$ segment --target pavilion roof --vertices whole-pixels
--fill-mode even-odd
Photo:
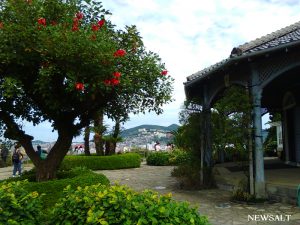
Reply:
[[[229,64],[234,61],[247,57],[258,55],[264,52],[266,52],[281,48],[285,48],[293,44],[300,44],[300,21],[281,29],[261,37],[233,48],[233,49],[229,57],[206,68],[191,75],[187,77],[187,82],[184,84],[187,84],[192,81],[196,80],[201,79],[214,72]]]

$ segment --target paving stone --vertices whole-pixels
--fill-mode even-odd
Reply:
[[[299,222],[300,222],[300,212],[295,214],[292,214],[291,218],[292,220],[299,220]],[[299,224],[300,224],[300,223]]]
[[[113,170],[95,171],[95,172],[104,174],[112,181],[118,181],[119,184],[124,184],[132,188],[137,191],[142,191],[146,189],[151,189],[158,186],[165,187],[163,190],[154,190],[161,194],[172,193],[173,199],[180,201],[189,201],[193,206],[197,206],[201,215],[206,215],[212,225],[262,225],[266,224],[275,225],[300,225],[300,208],[281,203],[268,204],[248,205],[239,204],[230,202],[231,193],[232,192],[216,189],[204,190],[188,191],[179,189],[176,178],[171,177],[171,172],[174,167],[170,166],[160,167],[143,165],[139,168],[119,170]],[[291,215],[291,221],[287,222],[279,222],[281,223],[248,221],[248,214],[252,215],[256,214],[260,215],[264,214],[281,215]],[[4,171],[0,169],[0,175],[5,178],[9,177],[11,174],[12,168],[8,168]],[[229,201],[231,208],[215,208],[216,205],[222,203],[228,203]]]

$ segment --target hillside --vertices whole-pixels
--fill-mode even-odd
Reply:
[[[160,130],[168,132],[169,131],[173,131],[178,129],[179,125],[175,124],[173,124],[169,126],[150,125],[142,125],[128,129],[125,130],[121,132],[121,136],[124,137],[126,137],[138,134],[138,130],[141,129],[146,129],[148,130],[153,129]]]

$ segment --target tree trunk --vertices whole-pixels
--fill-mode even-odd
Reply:
[[[106,141],[105,144],[105,155],[111,155],[115,154],[115,149],[116,143],[111,141]]]
[[[39,158],[37,159],[39,160],[33,159],[32,160],[36,168],[36,178],[37,182],[50,180],[56,178],[56,173],[63,159],[67,153],[72,142],[73,136],[74,135],[68,134],[65,130],[64,133],[59,132],[59,134],[58,138],[56,142],[50,151],[46,159],[44,160],[43,160]]]
[[[90,128],[88,125],[85,129],[84,134],[84,151],[85,155],[89,156],[90,154],[89,137],[90,139]]]
[[[103,113],[102,111],[98,113],[96,118],[94,120],[94,125],[95,131],[94,140],[96,152],[97,155],[104,155],[104,150],[103,143],[104,145],[103,138],[104,127],[103,124]]]
[[[94,140],[96,152],[97,155],[101,155],[102,157],[104,155],[104,151],[103,144],[102,135],[98,134],[97,132],[94,136]]]
[[[111,144],[111,149],[110,154],[115,154],[116,150],[116,146],[117,142],[120,132],[120,120],[116,120],[114,128],[113,136],[112,134],[114,140],[116,140],[112,143]]]

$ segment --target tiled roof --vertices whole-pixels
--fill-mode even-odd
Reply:
[[[191,81],[208,73],[226,64],[227,61],[229,61],[229,58],[228,58],[226,59],[225,59],[213,65],[206,68],[191,75],[187,77],[187,82]]]
[[[252,53],[259,52],[263,50],[270,49],[290,43],[297,41],[300,41],[300,21],[287,27],[286,27],[272,33],[256,39],[234,48],[233,49],[229,57],[215,64],[187,77],[187,83],[198,78],[203,77],[212,72],[217,70],[228,63],[232,58],[236,58]]]
[[[300,21],[296,23],[269,34],[257,39],[239,46],[237,48],[241,50],[243,55],[244,54],[245,54],[270,48],[286,44],[291,42],[300,40]]]

